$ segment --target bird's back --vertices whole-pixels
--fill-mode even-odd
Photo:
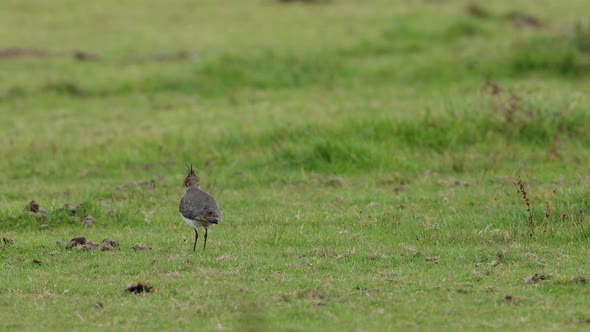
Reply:
[[[193,220],[203,219],[212,223],[216,223],[222,220],[222,215],[215,199],[207,193],[197,188],[188,188],[180,203],[179,208],[180,213],[186,218]]]

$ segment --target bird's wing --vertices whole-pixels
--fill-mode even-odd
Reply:
[[[185,218],[193,219],[194,220],[203,219],[212,222],[222,221],[222,214],[215,199],[207,193],[197,188],[189,188],[181,200],[179,210]]]

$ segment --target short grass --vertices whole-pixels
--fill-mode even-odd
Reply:
[[[3,330],[58,330],[69,329],[310,331],[315,330],[586,330],[590,322],[588,256],[590,252],[590,80],[590,4],[583,0],[555,1],[309,1],[104,1],[94,4],[62,0],[50,3],[11,1],[0,3],[0,236],[7,240],[0,242],[0,325]],[[225,220],[210,232],[207,250],[192,251],[192,232],[177,215],[186,163],[192,163],[222,209]],[[108,236],[121,244],[115,251],[69,251],[55,244],[81,235],[97,243]],[[124,291],[129,284],[140,282],[153,287],[153,292],[136,295]],[[32,199],[47,211],[44,217],[23,211]],[[133,251],[135,243],[147,243],[152,249]],[[63,207],[66,202],[79,206],[75,213]]]

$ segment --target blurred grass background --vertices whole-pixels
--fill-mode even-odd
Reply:
[[[93,327],[155,328],[194,328],[194,317],[204,318],[204,329],[384,329],[474,328],[537,329],[584,328],[587,316],[582,278],[590,233],[588,200],[590,125],[590,22],[588,1],[346,1],[103,1],[93,4],[64,1],[4,1],[0,11],[0,230],[17,243],[0,249],[7,309],[0,318],[19,317],[3,328],[33,328],[50,313],[70,327],[84,316]],[[218,199],[226,220],[211,235],[206,253],[191,253],[191,234],[177,213],[186,163],[193,162],[206,189]],[[115,236],[123,247],[113,255],[56,251],[52,243],[82,234],[92,238]],[[139,279],[158,285],[156,296],[134,299],[120,295],[123,283]],[[525,180],[535,222],[534,238],[529,236],[528,213],[515,184],[518,176]],[[553,278],[545,288],[521,281],[536,272]],[[22,211],[32,199],[47,210],[45,218]],[[154,253],[127,253],[133,242],[150,242]],[[140,324],[131,303],[152,317]],[[77,215],[63,208],[64,201],[81,205]],[[107,302],[106,310],[95,314],[93,302]],[[64,296],[64,289],[74,289],[74,301]],[[96,220],[92,226],[82,224],[89,214]],[[43,261],[41,267],[30,263],[33,258]]]

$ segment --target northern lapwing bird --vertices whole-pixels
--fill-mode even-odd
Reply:
[[[217,224],[222,220],[222,214],[215,199],[210,195],[200,189],[200,178],[193,170],[191,164],[190,169],[187,164],[188,174],[184,180],[184,184],[186,191],[181,200],[179,206],[179,211],[181,216],[188,225],[194,229],[195,235],[195,241],[193,247],[193,251],[195,251],[198,238],[198,228],[205,228],[203,251],[205,249],[207,240],[208,228]]]

